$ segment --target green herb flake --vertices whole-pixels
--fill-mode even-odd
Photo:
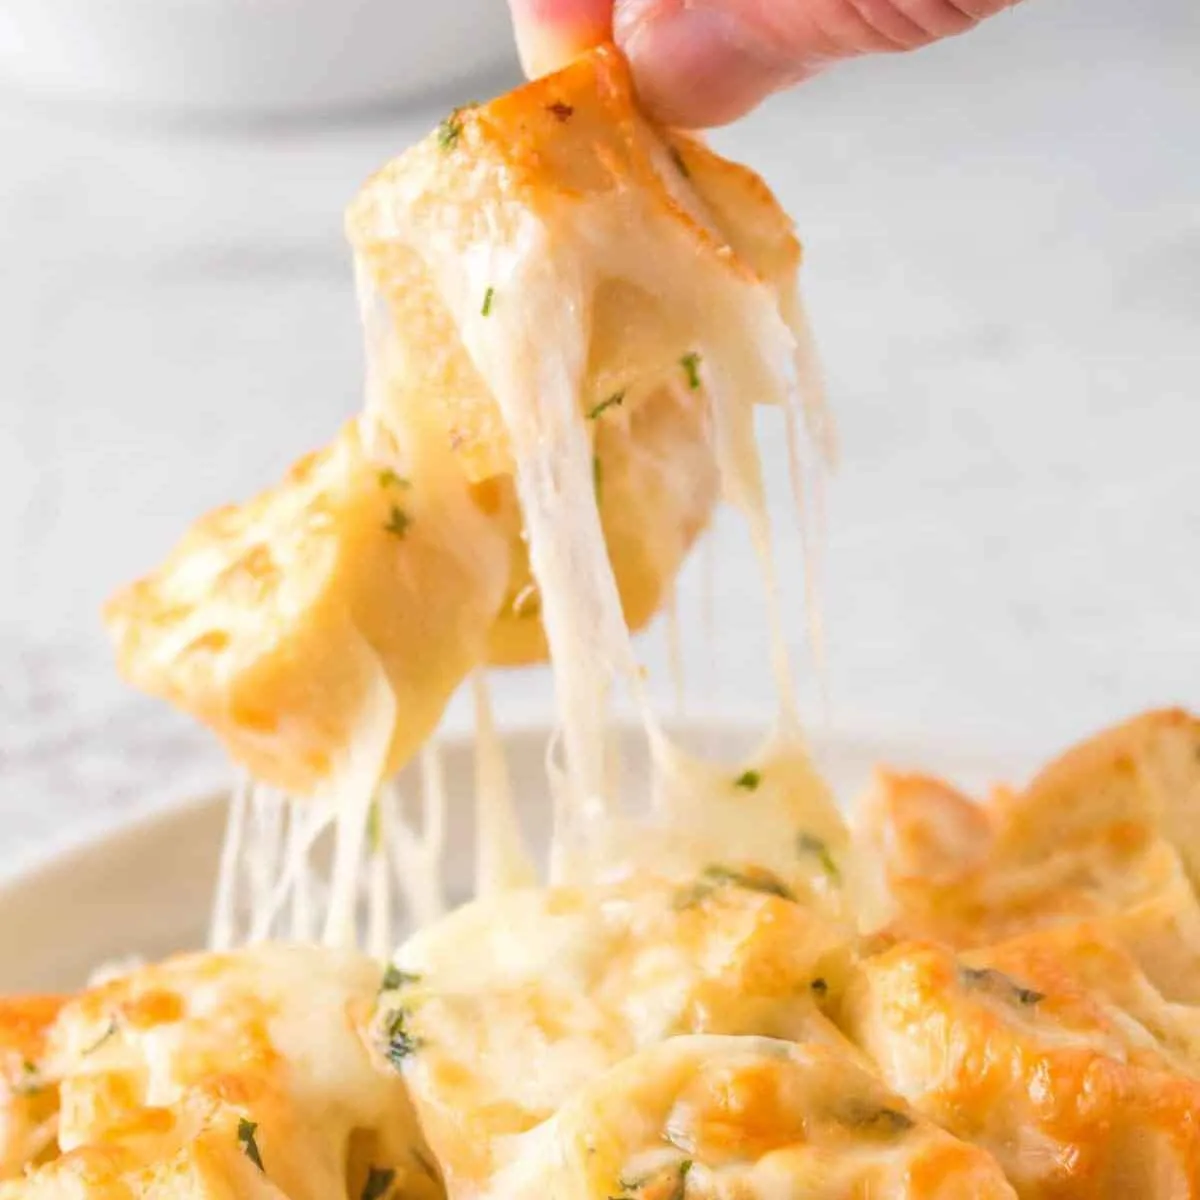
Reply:
[[[713,886],[729,886],[795,901],[795,894],[773,874],[762,869],[751,872],[739,870],[720,864],[711,864],[702,871],[702,880]]]
[[[451,112],[439,125],[437,129],[437,141],[440,148],[445,151],[452,149],[460,139],[463,129],[461,117],[462,107],[456,107]]]
[[[914,1127],[914,1120],[904,1112],[884,1106],[853,1105],[842,1114],[843,1123],[852,1128],[880,1138],[895,1138]]]
[[[385,531],[399,538],[404,538],[413,521],[404,510],[397,505],[392,505],[388,522],[383,527]]]
[[[486,289],[481,308],[481,315],[485,317],[489,316],[492,310],[495,297],[495,289],[492,285]]]
[[[813,995],[819,999],[825,998],[828,993],[828,982],[822,977],[816,977],[810,983],[809,988]]]
[[[959,968],[959,980],[965,988],[986,990],[997,993],[1026,1007],[1033,1007],[1045,998],[1044,993],[1022,986],[1000,971],[990,968],[974,968],[963,966]]]
[[[394,487],[404,489],[411,487],[410,481],[390,468],[384,468],[378,472],[378,481],[380,486],[384,488]]]
[[[404,1008],[399,1008],[392,1013],[387,1025],[385,1054],[391,1064],[398,1070],[402,1070],[404,1061],[418,1051],[423,1044],[423,1040],[411,1034],[406,1025],[408,1014]]]
[[[105,1031],[89,1046],[81,1052],[83,1056],[90,1055],[99,1049],[115,1036],[118,1030],[117,1020],[111,1019]]]
[[[701,356],[696,352],[689,352],[681,357],[679,361],[684,370],[688,385],[691,390],[698,390],[701,386],[700,368]]]
[[[44,1085],[41,1079],[37,1065],[29,1060],[23,1060],[21,1066],[21,1078],[12,1085],[12,1090],[15,1095],[30,1096],[42,1091]]]
[[[575,111],[573,106],[562,101],[556,101],[546,106],[547,111],[557,118],[561,122],[565,122],[569,120]]]
[[[778,877],[766,870],[743,871],[721,864],[711,864],[702,871],[699,880],[676,895],[673,904],[674,911],[684,911],[702,903],[725,887],[734,887],[796,902],[796,896]]]
[[[601,461],[598,455],[593,455],[593,481],[595,497],[598,505],[600,501],[602,492],[602,466]]]
[[[368,1175],[361,1194],[361,1200],[383,1200],[391,1190],[395,1177],[395,1170],[390,1168],[380,1168],[370,1165]]]
[[[393,964],[389,964],[385,970],[380,988],[381,992],[396,990],[402,986],[415,984],[420,982],[422,977],[418,974],[406,971]]]
[[[681,152],[675,145],[669,147],[669,155],[674,165],[681,175],[686,178],[690,178],[690,171],[683,157]]]
[[[808,856],[816,858],[825,874],[834,882],[841,882],[841,872],[826,842],[809,833],[803,832],[797,836],[797,845],[798,853],[802,856]]]
[[[626,391],[621,390],[614,393],[602,401],[596,404],[587,414],[587,418],[594,421],[600,417],[607,409],[621,405],[625,399]]]
[[[749,791],[755,791],[760,786],[762,778],[761,774],[758,770],[748,769],[740,774],[734,781],[734,787]]]
[[[690,1159],[686,1159],[679,1165],[678,1177],[670,1196],[670,1200],[684,1200],[686,1192],[687,1179],[694,1162]]]
[[[257,1123],[243,1117],[238,1120],[237,1133],[237,1139],[244,1153],[257,1168],[265,1173],[265,1169],[256,1139]]]

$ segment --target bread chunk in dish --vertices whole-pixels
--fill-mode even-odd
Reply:
[[[847,934],[810,912],[775,874],[749,869],[682,880],[640,875],[612,885],[520,891],[468,905],[418,935],[400,949],[396,988],[380,996],[377,1035],[406,1075],[422,1124],[454,1194],[471,1194],[490,1178],[505,1139],[547,1120],[578,1090],[627,1056],[665,1038],[688,1032],[755,1034],[829,1042],[855,1054],[825,1015],[849,966]]]
[[[992,943],[1030,929],[1099,921],[1130,949],[1157,986],[1172,999],[1200,1003],[1200,906],[1196,895],[1200,804],[1200,720],[1178,709],[1148,713],[1090,739],[1052,763],[1023,791],[998,790],[981,806],[940,781],[922,776],[881,773],[860,818],[861,860],[867,865],[877,905],[875,914],[901,933],[935,938],[961,948]]]
[[[1021,1198],[1065,1200],[1149,1196],[1186,1200],[1200,1195],[1200,1063],[1197,1010],[1164,1001],[1128,954],[1101,931],[1077,928],[1040,931],[995,947],[970,951],[961,957],[932,942],[901,942],[863,959],[842,1000],[841,1019],[848,1033],[878,1065],[885,1081],[928,1118],[995,1155]]]
[[[1017,1195],[987,1151],[960,1141],[910,1107],[858,1061],[830,1045],[711,1035],[675,1037],[634,1055],[582,1088],[551,1120],[505,1146],[510,1158],[484,1193],[490,1200],[650,1200],[791,1197],[819,1200],[879,1197],[891,1200],[1014,1200]]]
[[[197,954],[142,968],[70,999],[55,1016],[26,1086],[45,1090],[52,1132],[49,1140],[31,1147],[21,1175],[0,1186],[3,1200],[113,1200],[260,1197],[281,1200],[361,1200],[370,1178],[388,1181],[387,1194],[430,1200],[443,1194],[438,1171],[424,1148],[401,1078],[373,1062],[366,1030],[382,971],[366,957],[313,947],[269,945],[225,955]]]

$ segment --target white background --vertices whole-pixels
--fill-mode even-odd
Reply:
[[[1193,0],[1033,0],[970,37],[914,56],[844,66],[715,138],[720,148],[761,170],[796,217],[808,252],[807,295],[826,364],[844,454],[830,494],[825,600],[830,705],[825,718],[806,686],[813,719],[895,743],[1002,752],[1019,772],[1061,743],[1142,706],[1200,702],[1200,14]],[[227,131],[158,125],[137,114],[36,107],[10,95],[0,105],[0,872],[60,841],[224,779],[225,764],[206,736],[115,680],[96,614],[105,594],[161,557],[189,519],[215,504],[250,494],[331,434],[360,401],[361,356],[340,212],[362,177],[433,124],[449,102],[356,124]],[[754,568],[735,521],[722,522],[713,559],[721,634],[716,671],[693,671],[689,688],[707,711],[758,715],[770,703]],[[524,723],[547,711],[543,687],[512,679],[503,686],[505,720]],[[698,570],[689,571],[681,602],[690,645],[702,640]],[[804,614],[789,602],[790,631],[803,666]],[[785,520],[780,541],[790,563],[798,552]],[[646,651],[657,680],[661,655],[652,640]]]

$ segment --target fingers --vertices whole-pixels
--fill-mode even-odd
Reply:
[[[680,126],[720,125],[745,113],[772,92],[808,77],[832,61],[867,53],[910,50],[969,29],[984,18],[1014,4],[1017,0],[617,0],[613,32],[631,60],[642,101],[660,120]]]
[[[521,61],[527,75],[532,78],[546,74],[564,65],[581,52],[612,37],[613,0],[509,0]]]
[[[523,64],[530,77],[550,72],[593,45],[614,37],[630,59],[643,105],[663,122],[686,127],[721,125],[745,113],[770,94],[810,76],[832,61],[869,53],[911,50],[970,29],[985,18],[1014,5],[1018,0],[614,0],[598,0],[509,0]]]

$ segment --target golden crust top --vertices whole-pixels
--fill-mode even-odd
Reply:
[[[1200,908],[1187,865],[1196,855],[1195,813],[1200,810],[1200,722],[1184,712],[1169,710],[1144,715],[1093,738],[1048,766],[1024,791],[999,790],[981,807],[946,785],[922,777],[881,774],[863,815],[864,853],[877,861],[874,881],[884,894],[883,908],[897,933],[934,937],[960,947],[987,944],[1032,928],[1098,920],[1132,951],[1159,987],[1175,999],[1200,1000]]]
[[[365,1032],[382,972],[366,958],[309,947],[265,946],[228,955],[190,955],[138,970],[80,994],[64,1006],[48,1031],[35,1082],[47,1105],[48,1140],[20,1163],[9,1163],[9,1176],[28,1165],[29,1174],[0,1187],[0,1198],[134,1198],[270,1196],[312,1200],[361,1195],[370,1169],[391,1171],[399,1193],[426,1200],[442,1195],[440,1184],[422,1163],[422,1145],[401,1079],[372,1063]]]
[[[933,1121],[994,1153],[1021,1196],[1169,1195],[1182,1198],[1200,1195],[1200,1133],[1192,1117],[1200,1100],[1197,1064],[1171,1034],[1171,1010],[1160,1000],[1140,1006],[1144,1025],[1110,993],[1081,985],[1081,974],[1062,961],[1060,934],[1031,934],[1019,944],[967,954],[961,962],[950,950],[931,943],[901,943],[865,960],[845,997],[843,1012],[847,1028],[878,1064],[886,1081]],[[1115,979],[1137,979],[1136,968],[1127,959]]]

